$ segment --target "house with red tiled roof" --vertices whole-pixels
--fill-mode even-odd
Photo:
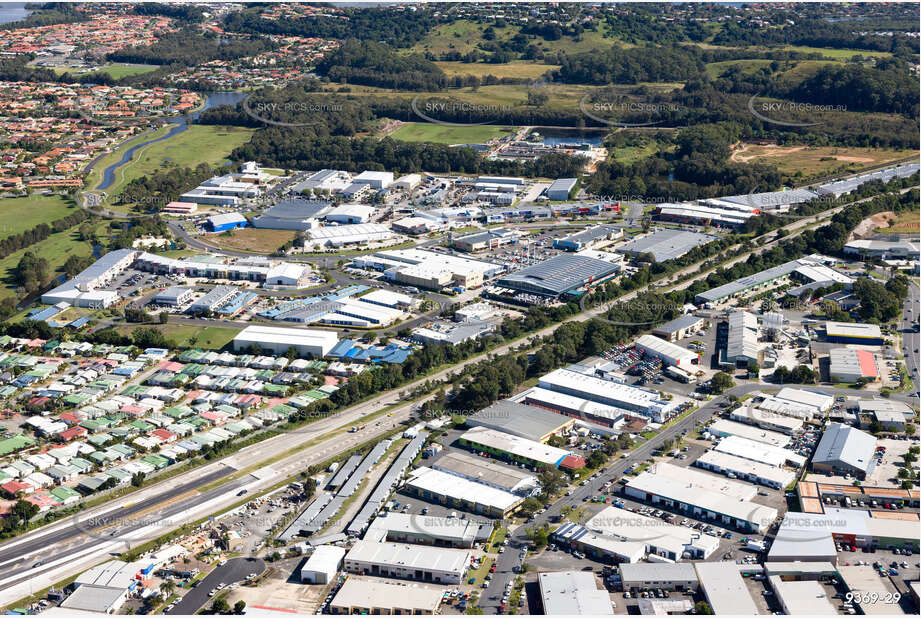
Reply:
[[[12,480],[0,485],[0,490],[11,498],[15,498],[22,494],[30,494],[34,492],[34,487],[28,483]]]

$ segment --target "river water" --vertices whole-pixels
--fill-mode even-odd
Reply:
[[[0,4],[0,25],[25,19],[32,11],[25,8],[26,3],[22,2],[10,2],[6,3]]]
[[[102,182],[97,188],[104,191],[115,183],[115,171],[132,160],[135,152],[147,145],[169,139],[187,130],[190,121],[195,121],[204,110],[220,105],[231,105],[235,106],[246,97],[246,93],[236,92],[214,92],[205,93],[207,96],[204,107],[187,116],[178,116],[167,121],[172,127],[165,135],[138,143],[125,151],[121,159],[103,170]]]

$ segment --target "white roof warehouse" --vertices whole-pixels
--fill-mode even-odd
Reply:
[[[470,562],[470,553],[466,550],[359,540],[354,545],[345,558],[345,570],[358,574],[419,580],[427,582],[449,584],[460,584]]]
[[[318,357],[324,356],[338,343],[338,338],[335,333],[326,331],[306,329],[273,327],[252,325],[247,327],[233,339],[234,350],[239,352],[254,344],[275,354],[285,354],[288,349],[293,347],[299,355],[304,356],[312,355]]]

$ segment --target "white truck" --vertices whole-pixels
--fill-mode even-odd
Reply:
[[[748,540],[746,544],[747,549],[759,552],[763,552],[765,549],[765,545],[763,541]]]

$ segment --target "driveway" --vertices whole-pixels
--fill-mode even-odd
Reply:
[[[192,615],[213,598],[208,596],[210,591],[222,583],[227,585],[242,581],[251,573],[262,573],[266,567],[262,559],[255,558],[234,558],[229,560],[222,566],[216,568],[185,595],[168,614],[173,615]]]

